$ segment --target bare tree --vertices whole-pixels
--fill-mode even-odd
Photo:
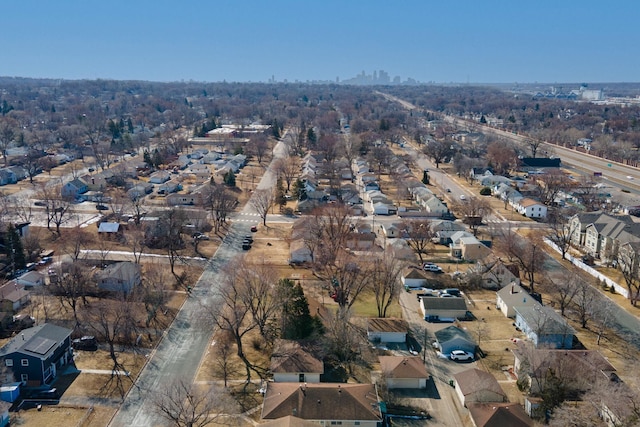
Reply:
[[[431,222],[427,220],[404,220],[401,226],[402,231],[406,237],[407,244],[418,256],[422,264],[423,260],[423,256],[428,255],[431,251],[433,244],[432,240],[434,236],[431,226]]]
[[[116,346],[118,343],[129,344],[134,341],[135,325],[135,320],[133,314],[133,308],[129,302],[124,300],[116,302],[108,300],[101,300],[92,304],[90,308],[83,311],[84,319],[84,323],[93,329],[99,340],[103,341],[108,345],[109,356],[112,362],[111,375],[108,381],[103,385],[102,390],[106,392],[113,387],[120,395],[123,400],[127,390],[126,382],[134,383],[125,367],[120,356],[120,352],[116,351]]]
[[[452,203],[452,209],[460,214],[463,218],[463,222],[469,226],[475,237],[477,234],[478,228],[482,225],[483,221],[492,211],[489,202],[484,199],[475,197],[471,197],[466,200]]]
[[[429,140],[426,144],[424,149],[424,153],[431,158],[436,165],[436,168],[439,168],[439,164],[446,160],[453,155],[453,150],[451,149],[452,141],[442,140]]]
[[[581,280],[576,274],[570,276],[567,280],[559,280],[555,281],[547,275],[542,279],[542,284],[546,287],[551,290],[554,300],[558,305],[561,315],[565,317],[565,312],[573,303],[574,298],[578,291],[578,281]]]
[[[562,259],[566,259],[566,255],[571,246],[572,239],[575,233],[580,231],[576,230],[576,226],[569,216],[562,212],[556,209],[553,209],[548,212],[547,219],[547,223],[549,224],[551,232],[551,240],[557,245],[561,252]]]
[[[398,296],[401,288],[400,277],[403,268],[403,264],[391,253],[385,251],[381,257],[375,257],[372,261],[374,265],[371,271],[371,290],[374,294],[375,298],[378,317],[386,317],[388,308]]]
[[[590,284],[580,278],[576,278],[576,292],[573,301],[573,308],[578,317],[578,320],[582,328],[587,328],[587,325],[593,314],[593,309],[598,302],[598,298]]]
[[[640,297],[640,275],[639,271],[640,261],[640,256],[638,253],[640,246],[634,243],[629,243],[620,248],[618,255],[619,266],[627,287],[629,300],[633,306],[636,306],[638,298]]]
[[[233,352],[233,337],[226,331],[220,331],[215,342],[214,350],[215,354],[214,363],[214,373],[222,378],[225,388],[227,388],[229,379],[233,376],[239,374],[236,366],[231,359]]]
[[[264,225],[266,226],[267,215],[269,211],[275,203],[275,196],[273,191],[269,189],[259,189],[255,190],[249,201],[251,205],[256,211],[262,219]]]
[[[141,285],[136,291],[142,301],[146,312],[145,327],[149,328],[153,325],[156,329],[156,336],[161,332],[159,330],[166,326],[158,323],[158,311],[162,311],[168,301],[166,285],[168,281],[164,274],[166,270],[152,264],[146,266]]]
[[[269,343],[274,339],[275,335],[273,328],[276,313],[282,302],[274,297],[274,285],[277,281],[277,273],[271,265],[263,263],[259,264],[250,264],[243,260],[238,265],[240,272],[243,276],[240,280],[244,281],[244,292],[242,296],[244,302],[249,308],[253,321],[257,326],[261,336]]]
[[[531,138],[526,138],[524,142],[525,144],[529,149],[531,153],[531,158],[536,158],[537,153],[539,148],[543,142],[541,139],[534,137],[529,137]]]
[[[223,277],[215,300],[215,305],[204,306],[203,308],[209,319],[221,330],[229,334],[233,339],[236,345],[236,354],[243,363],[245,367],[246,376],[245,381],[245,390],[251,381],[251,371],[255,372],[260,376],[265,374],[249,360],[244,350],[243,338],[258,327],[251,314],[251,308],[246,302],[246,281],[241,269],[242,261],[239,256],[228,263],[223,269]]]
[[[69,264],[63,264],[57,274],[57,280],[51,287],[51,292],[59,298],[60,303],[65,310],[71,309],[75,323],[74,329],[81,327],[81,320],[79,316],[79,305],[82,301],[84,307],[88,306],[87,298],[91,281],[90,269],[86,263],[77,260]]]
[[[323,337],[323,348],[325,348],[328,358],[336,362],[345,366],[350,374],[352,373],[353,363],[358,359],[367,343],[365,343],[362,335],[355,326],[350,322],[351,316],[351,311],[344,307],[334,311],[329,311],[324,322],[326,327],[325,333]]]
[[[0,152],[4,159],[4,166],[6,167],[8,164],[7,151],[11,142],[13,142],[15,135],[15,129],[17,128],[17,124],[14,119],[9,117],[4,116],[0,118]]]
[[[289,156],[290,157],[276,159],[275,166],[275,171],[279,177],[283,177],[282,178],[286,184],[286,192],[289,192],[291,187],[292,182],[300,175],[300,167],[298,163],[297,158]]]
[[[37,193],[37,197],[45,203],[45,210],[47,222],[47,228],[48,230],[53,222],[56,228],[56,234],[60,235],[60,229],[61,225],[67,222],[71,217],[71,208],[72,200],[68,197],[62,195],[62,184],[55,184],[53,185],[42,185]]]
[[[557,198],[559,193],[566,190],[574,185],[571,179],[563,172],[559,170],[553,169],[540,175],[536,175],[534,179],[537,184],[538,197],[542,203],[548,206],[552,205]]]
[[[331,285],[332,293],[334,300],[338,303],[340,307],[349,308],[353,306],[359,296],[369,288],[373,266],[368,262],[359,260],[357,257],[345,251],[340,251],[337,256],[333,261],[319,265],[314,272],[318,276]]]
[[[179,427],[202,427],[218,423],[221,417],[235,409],[235,405],[232,398],[223,390],[216,388],[200,388],[184,379],[180,379],[168,383],[154,391],[153,403],[159,414],[174,426]]]
[[[204,208],[209,211],[213,222],[213,227],[215,234],[219,233],[229,214],[235,207],[238,203],[237,198],[223,185],[212,183],[209,185],[204,187],[202,201]]]
[[[510,226],[501,229],[497,237],[496,246],[504,253],[524,271],[529,282],[530,286],[530,292],[535,294],[535,275],[541,271],[545,257],[545,252],[546,246],[539,236],[532,236],[526,239],[518,235],[516,231]]]
[[[136,264],[140,264],[141,258],[144,252],[145,246],[145,238],[144,231],[142,225],[134,224],[129,225],[126,231],[125,238],[126,243],[129,247],[133,255],[134,261]]]

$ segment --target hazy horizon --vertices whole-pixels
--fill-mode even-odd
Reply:
[[[298,2],[291,0],[204,1],[194,0],[180,3],[144,0],[129,2],[118,0],[95,4],[84,1],[44,2],[26,0],[5,4],[0,22],[5,36],[0,55],[0,75],[30,78],[137,80],[163,82],[195,81],[200,82],[268,82],[273,77],[276,82],[301,82],[346,80],[363,72],[385,71],[392,77],[411,78],[423,83],[448,84],[556,84],[576,82],[593,83],[631,83],[639,80],[635,72],[640,66],[640,59],[632,53],[640,40],[640,32],[634,30],[640,6],[633,2],[611,6],[593,0],[557,3],[545,0],[529,4],[492,0],[479,3],[465,0],[452,3],[410,0],[397,4],[379,1],[359,2]]]

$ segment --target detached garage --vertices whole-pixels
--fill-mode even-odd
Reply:
[[[446,319],[450,319],[450,321],[460,318],[464,318],[467,313],[467,307],[465,299],[460,297],[443,298],[439,297],[427,297],[420,297],[420,306],[425,320],[430,321],[442,321]]]
[[[387,387],[391,389],[403,388],[408,389],[422,389],[426,388],[426,383],[429,376],[422,360],[418,357],[390,356],[379,356],[381,369],[386,379]]]
[[[367,334],[369,341],[377,341],[385,343],[402,343],[406,342],[406,336],[409,329],[408,323],[402,319],[396,318],[371,318],[368,322]]]

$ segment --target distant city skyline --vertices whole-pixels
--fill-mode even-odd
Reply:
[[[608,4],[593,0],[567,1],[510,2],[505,0],[434,2],[411,0],[395,3],[377,0],[305,2],[290,0],[233,0],[172,2],[165,0],[151,0],[96,2],[73,0],[55,2],[25,1],[4,3],[0,22],[4,35],[0,50],[0,76],[45,78],[174,81],[295,82],[349,80],[366,82],[361,74],[384,70],[391,84],[410,79],[425,83],[637,82],[640,57],[634,53],[640,43],[640,33],[636,29],[640,6],[636,1]]]

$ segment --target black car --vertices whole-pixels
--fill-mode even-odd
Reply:
[[[244,240],[244,241],[248,241],[249,243],[253,243],[253,239],[251,235],[245,235]]]
[[[94,351],[98,349],[97,341],[94,336],[83,336],[83,337],[72,340],[72,347],[77,350]]]
[[[96,207],[96,209],[100,211],[104,211],[110,209],[105,205],[101,204],[97,204]]]
[[[32,393],[31,392],[28,396],[29,399],[55,400],[58,400],[60,397],[58,392],[56,388],[51,388],[53,389],[43,390],[37,390]]]
[[[244,250],[248,250],[251,249],[251,245],[248,243],[243,243],[242,245],[242,249]]]

